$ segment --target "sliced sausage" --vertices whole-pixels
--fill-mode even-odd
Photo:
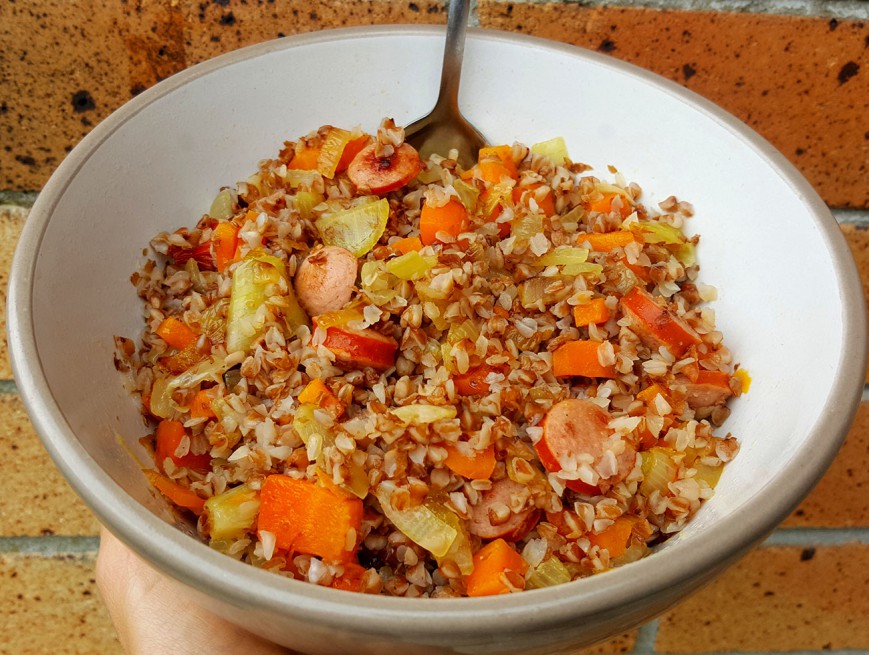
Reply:
[[[313,250],[297,269],[294,282],[296,294],[300,303],[311,317],[343,308],[350,300],[355,286],[357,275],[357,259],[349,250],[336,246],[325,246]]]
[[[543,435],[534,447],[544,467],[552,473],[563,469],[561,461],[585,454],[593,457],[592,467],[599,470],[608,450],[606,446],[612,433],[608,426],[610,417],[608,412],[591,401],[582,399],[566,399],[553,406],[547,414],[543,424]],[[616,456],[616,471],[610,476],[601,476],[602,480],[612,485],[625,478],[633,468],[637,452],[632,444],[625,440],[625,449]]]
[[[395,148],[393,153],[389,157],[378,156],[378,144],[374,143],[365,147],[354,157],[347,170],[347,174],[351,181],[360,191],[381,194],[400,188],[412,180],[422,170],[422,164],[418,152],[409,144],[403,143]]]
[[[524,490],[524,486],[509,479],[505,478],[494,483],[491,489],[483,493],[478,504],[470,508],[470,512],[468,528],[471,533],[485,540],[500,538],[510,541],[517,541],[526,535],[536,524],[540,514],[539,510],[533,507],[524,509],[518,513],[510,511],[505,520],[501,521],[498,514],[503,511],[504,506],[509,509],[511,505],[511,496]],[[496,518],[496,523],[491,522],[492,517]]]
[[[690,408],[695,409],[724,405],[733,394],[729,385],[730,377],[727,373],[716,371],[707,371],[701,370],[693,383],[687,378],[678,378],[677,382],[684,384],[686,391],[686,401]]]

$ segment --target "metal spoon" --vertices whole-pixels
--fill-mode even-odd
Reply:
[[[458,163],[468,169],[476,163],[479,149],[486,145],[486,139],[462,115],[458,106],[458,94],[466,30],[470,6],[466,0],[450,0],[439,96],[434,107],[430,113],[405,127],[405,139],[418,150],[423,159],[434,153],[446,156],[449,150],[455,148],[458,152]]]

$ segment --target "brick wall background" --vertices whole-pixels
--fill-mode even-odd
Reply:
[[[472,9],[473,25],[522,32],[583,46],[646,67],[702,94],[744,120],[781,150],[803,173],[832,208],[853,251],[869,295],[869,4],[864,0],[654,0],[640,1],[479,0]],[[137,93],[187,66],[244,45],[302,32],[342,26],[388,23],[444,23],[446,6],[436,0],[5,0],[0,6],[0,301],[5,311],[5,288],[12,253],[30,205],[58,163],[93,126]],[[869,652],[869,403],[865,402],[837,460],[821,483],[767,543],[702,592],[655,621],[590,650],[596,653],[654,653]],[[3,336],[0,340],[0,451],[5,452],[0,479],[0,653],[113,654],[122,652],[96,592],[92,573],[99,526],[49,462],[25,414],[12,377]]]

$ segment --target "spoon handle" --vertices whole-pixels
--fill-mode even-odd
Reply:
[[[458,109],[458,94],[465,40],[465,36],[470,8],[470,3],[465,0],[450,0],[448,12],[447,31],[444,52],[441,82],[437,104],[439,106],[446,105],[453,109]]]

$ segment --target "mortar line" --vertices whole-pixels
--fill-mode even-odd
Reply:
[[[809,547],[818,546],[822,547],[831,546],[839,546],[855,543],[869,545],[869,527],[849,527],[833,528],[825,527],[813,528],[807,527],[789,528],[778,528],[763,542],[762,547],[781,546]]]
[[[861,0],[631,0],[555,0],[488,0],[494,4],[574,4],[586,7],[618,7],[703,12],[726,12],[756,14],[787,15],[821,18],[833,18],[847,20],[869,20],[869,3]]]
[[[67,536],[51,536],[20,536],[16,537],[0,536],[0,554],[16,554],[50,556],[73,554],[95,554],[99,546],[99,537]]]
[[[658,619],[654,619],[640,626],[637,634],[631,654],[635,655],[653,655],[655,652],[655,644],[660,624]]]
[[[0,205],[9,205],[30,208],[34,203],[39,192],[31,191],[0,190]]]
[[[845,648],[841,649],[793,650],[782,651],[780,655],[869,655],[869,650],[861,649],[856,649]],[[679,655],[770,655],[770,651],[699,651],[685,652],[679,651]],[[666,651],[659,654],[665,655]]]
[[[832,209],[831,212],[839,224],[849,224],[859,226],[869,226],[869,210],[843,209]]]

